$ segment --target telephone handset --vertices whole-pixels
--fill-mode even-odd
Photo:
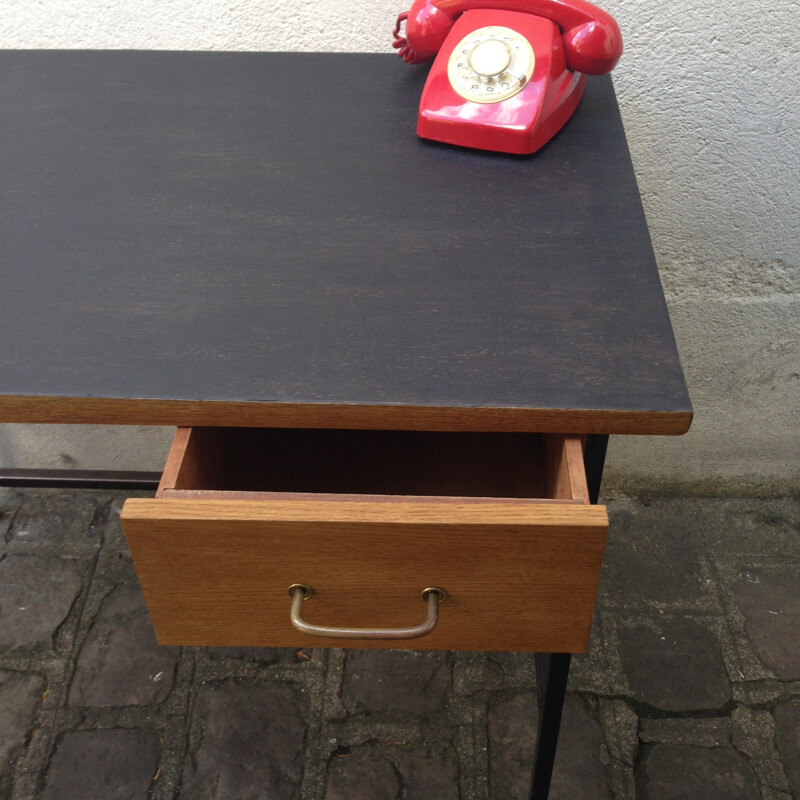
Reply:
[[[585,0],[415,0],[410,10],[398,17],[393,46],[407,63],[420,64],[436,56],[421,98],[417,132],[421,137],[468,147],[521,154],[537,151],[566,123],[581,99],[585,85],[585,75],[610,73],[622,54],[622,38],[616,22],[610,15]],[[400,36],[400,27],[405,20],[405,36]]]

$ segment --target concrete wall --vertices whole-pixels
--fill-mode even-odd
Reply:
[[[683,0],[604,0],[604,5],[620,22],[627,48],[614,79],[696,415],[692,430],[684,438],[616,438],[610,449],[606,486],[623,491],[663,491],[784,493],[797,490],[800,480],[800,244],[798,234],[800,126],[798,2],[745,0],[724,5]],[[292,5],[250,0],[6,0],[0,6],[0,48],[94,48],[388,51],[394,18],[408,0],[299,0]],[[159,429],[0,426],[0,466],[160,469],[169,435]]]

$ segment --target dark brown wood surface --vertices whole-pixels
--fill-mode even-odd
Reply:
[[[416,110],[427,69],[408,67],[392,55],[15,51],[0,55],[0,421],[364,427],[602,432],[682,433],[690,423],[691,411],[610,77],[591,79],[576,115],[550,144],[531,158],[490,154],[423,142],[415,136]]]

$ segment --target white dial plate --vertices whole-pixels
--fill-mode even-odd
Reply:
[[[518,33],[506,27],[491,26],[478,29],[462,39],[452,52],[448,64],[448,78],[454,90],[465,99],[480,103],[494,103],[510,98],[519,92],[531,78],[534,68],[534,53],[528,41]]]

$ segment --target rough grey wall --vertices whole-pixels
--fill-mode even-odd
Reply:
[[[627,49],[614,74],[625,124],[696,415],[691,432],[682,438],[615,438],[610,449],[606,486],[620,490],[783,493],[797,490],[800,480],[800,248],[797,222],[800,139],[800,55],[796,34],[800,18],[797,2],[763,3],[747,0],[724,6],[682,0],[606,0],[602,5],[619,19]],[[0,3],[0,46],[12,48],[98,48],[388,51],[394,19],[406,0],[303,0],[283,6],[251,0],[143,0],[137,3],[102,0],[6,0]],[[0,428],[0,465],[160,469],[169,433],[155,429],[12,426]]]
[[[800,240],[797,216],[800,170],[800,59],[796,34],[800,18],[798,3],[761,4],[748,0],[727,4],[623,0],[614,9],[627,36],[627,52],[615,78],[656,254],[696,412],[690,434],[676,440],[614,440],[610,464],[615,480],[645,482],[655,479],[711,491],[784,491],[797,488],[800,469]]]

